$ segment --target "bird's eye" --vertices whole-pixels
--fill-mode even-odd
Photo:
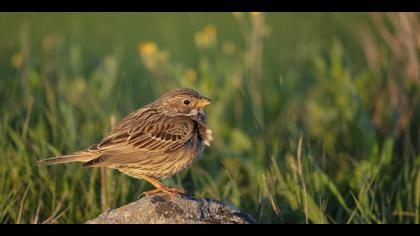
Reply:
[[[190,103],[190,101],[188,100],[183,100],[183,102],[185,105],[189,105]]]

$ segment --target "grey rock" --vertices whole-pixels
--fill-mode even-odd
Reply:
[[[103,213],[96,218],[85,222],[88,224],[252,224],[257,222],[250,216],[231,206],[215,200],[204,198],[199,198],[183,195],[169,195],[161,193],[157,193],[149,196],[145,196],[136,201],[122,207],[115,209],[111,209]]]

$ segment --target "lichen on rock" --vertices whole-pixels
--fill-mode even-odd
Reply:
[[[256,223],[254,219],[247,214],[234,207],[215,200],[204,198],[200,198],[184,195],[171,195],[160,193],[145,196],[136,201],[122,207],[115,209],[108,210],[96,218],[85,222],[91,224],[251,224]]]

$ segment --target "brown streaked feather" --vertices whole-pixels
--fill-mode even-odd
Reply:
[[[194,121],[180,117],[166,117],[156,113],[151,110],[145,109],[142,114],[132,114],[130,119],[126,119],[117,127],[123,127],[123,129],[115,129],[97,145],[92,146],[89,150],[92,150],[109,155],[105,158],[99,157],[83,165],[87,167],[108,166],[114,166],[135,163],[146,163],[152,161],[149,160],[165,153],[174,152],[184,147],[187,142],[194,136]],[[125,125],[125,122],[129,122],[131,125]],[[146,116],[149,120],[143,120]]]
[[[198,141],[197,137],[193,137],[186,145],[186,148],[181,149],[178,151],[169,153],[165,153],[155,157],[146,159],[141,163],[135,163],[120,165],[116,167],[120,171],[133,177],[140,178],[145,175],[148,176],[152,176],[155,178],[164,178],[178,174],[193,164],[196,161],[203,149],[203,144]]]
[[[108,154],[104,154],[94,159],[89,161],[82,164],[82,167],[88,167],[92,166],[97,163],[103,162],[104,161],[108,158],[112,156]]]
[[[74,162],[86,162],[91,160],[92,159],[96,158],[95,154],[90,152],[85,151],[81,151],[73,154],[66,155],[55,157],[50,158],[38,161],[37,162],[38,166],[43,166],[50,165],[67,163]]]

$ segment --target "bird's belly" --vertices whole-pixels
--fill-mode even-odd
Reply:
[[[168,161],[168,163],[162,167],[163,171],[161,172],[161,176],[157,177],[158,178],[166,178],[172,176],[174,176],[179,174],[185,170],[191,167],[191,166],[201,155],[202,149],[201,151],[193,153],[179,153],[179,158],[173,158],[177,160],[174,160]]]
[[[150,163],[138,165],[133,164],[122,166],[117,169],[126,174],[133,177],[142,179],[144,175],[145,176],[161,179],[164,179],[176,175],[180,173],[191,166],[201,155],[201,154],[204,149],[204,144],[200,142],[193,148],[182,149],[174,153],[169,153],[154,157],[151,157]]]

